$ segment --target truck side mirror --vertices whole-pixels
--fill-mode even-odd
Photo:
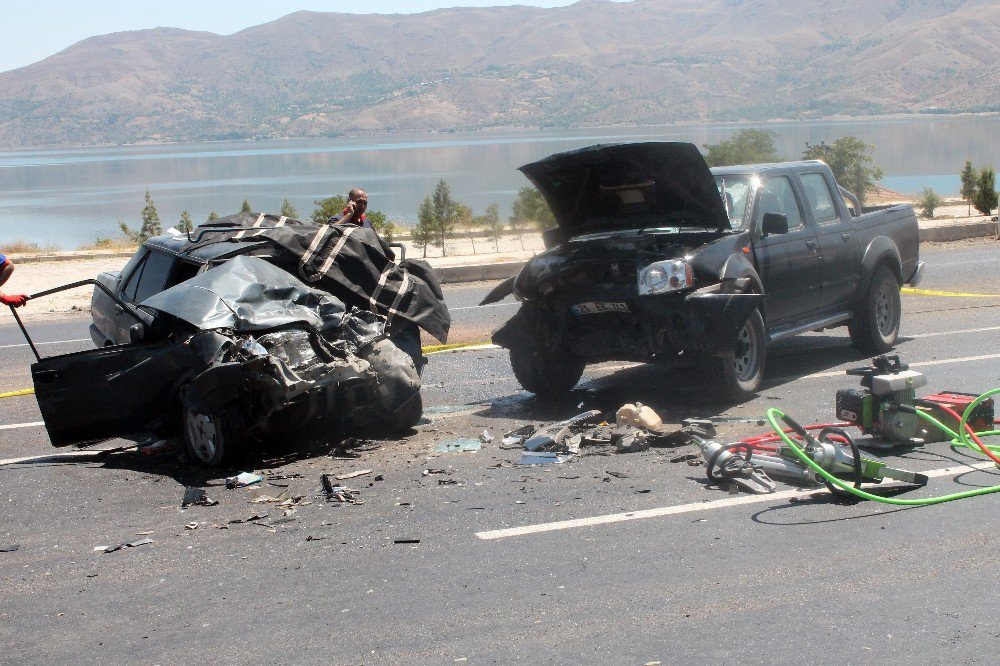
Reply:
[[[133,344],[138,343],[143,341],[145,336],[145,326],[141,323],[136,323],[129,327],[128,331],[129,333],[129,341]]]
[[[788,221],[786,215],[778,213],[764,213],[762,223],[762,235],[765,237],[772,234],[788,234]]]

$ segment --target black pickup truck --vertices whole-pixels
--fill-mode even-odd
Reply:
[[[908,204],[867,211],[836,182],[828,166],[819,160],[709,169],[695,145],[685,143],[642,143],[598,146],[557,154],[520,168],[546,199],[559,225],[545,233],[546,251],[532,258],[517,276],[499,285],[483,302],[495,302],[512,293],[523,306],[493,337],[495,343],[510,350],[512,369],[523,388],[545,397],[564,393],[575,385],[587,364],[613,360],[652,362],[668,366],[699,365],[713,373],[712,385],[725,400],[743,400],[754,394],[762,381],[767,343],[801,333],[846,325],[857,348],[878,354],[894,346],[901,320],[900,284],[917,284],[921,274],[916,216]]]

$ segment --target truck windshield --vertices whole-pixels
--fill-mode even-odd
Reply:
[[[719,192],[725,206],[731,227],[735,229],[744,227],[744,220],[751,190],[751,184],[750,177],[746,175],[716,175],[715,179]]]

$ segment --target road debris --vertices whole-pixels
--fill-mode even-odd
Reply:
[[[214,506],[218,505],[218,501],[213,500],[208,497],[204,489],[191,486],[187,486],[182,501],[182,507],[186,507],[194,505],[207,506]]]
[[[225,483],[226,487],[231,489],[256,484],[262,482],[264,478],[261,474],[249,472],[243,472],[236,476],[226,478]]]
[[[446,474],[447,470],[439,468],[429,468],[422,471],[422,476],[427,476],[437,474]]]
[[[20,544],[13,544],[9,546],[0,546],[0,552],[14,552],[20,549]]]
[[[406,537],[402,538],[398,538],[394,539],[394,544],[418,544],[422,541],[417,538],[409,538]]]
[[[620,427],[625,426],[632,426],[635,428],[648,431],[663,431],[664,425],[659,415],[649,407],[639,403],[632,404],[626,402],[616,413],[616,426]]]
[[[94,552],[100,552],[111,553],[126,548],[132,548],[154,543],[153,539],[147,538],[110,546],[99,546],[94,548]]]
[[[267,517],[269,515],[266,511],[261,513],[255,513],[249,517],[244,519],[236,518],[238,519],[232,519],[228,521],[228,524],[239,524],[255,522]],[[220,528],[225,528],[225,526],[220,526]]]
[[[480,436],[480,441],[484,444],[488,444],[493,441],[493,437],[491,433],[490,433],[488,429],[484,429]]]
[[[187,523],[184,527],[188,530],[196,530],[199,526],[198,522],[194,521],[193,522]]]
[[[365,503],[356,496],[358,491],[334,483],[329,474],[321,474],[321,480],[322,486],[328,502],[335,502],[359,505]]]
[[[441,453],[460,452],[472,452],[479,451],[484,441],[480,439],[464,438],[457,438],[439,443],[434,451]]]
[[[369,469],[365,469],[334,476],[335,480],[344,480],[361,476],[371,474],[373,470]]]

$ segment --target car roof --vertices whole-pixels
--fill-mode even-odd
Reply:
[[[145,244],[146,247],[182,258],[193,263],[205,264],[219,258],[243,254],[270,243],[268,239],[247,239],[234,242],[220,235],[220,239],[215,241],[205,240],[193,245],[183,233],[178,235],[164,235],[148,239]]]
[[[712,167],[710,170],[713,175],[730,175],[754,173],[763,174],[768,172],[785,171],[804,167],[827,166],[822,160],[803,160],[789,162],[756,164],[727,166],[721,167]]]

